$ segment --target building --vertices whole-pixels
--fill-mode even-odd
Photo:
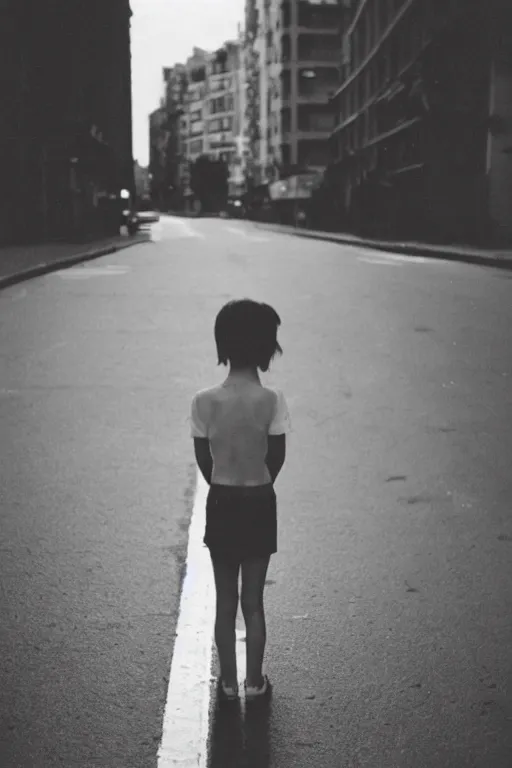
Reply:
[[[163,68],[165,91],[164,102],[167,115],[168,144],[166,150],[166,192],[168,199],[169,208],[181,208],[183,204],[184,186],[185,186],[187,146],[182,121],[185,114],[185,98],[188,86],[188,74],[185,66],[180,63],[171,68]]]
[[[185,100],[184,120],[182,122],[183,134],[186,147],[186,158],[189,163],[193,162],[206,150],[206,126],[207,108],[206,104],[208,87],[207,74],[210,54],[202,49],[194,48],[193,54],[187,61],[185,66],[188,74],[188,82]]]
[[[141,166],[137,160],[134,163],[134,176],[135,192],[138,203],[148,202],[151,196],[151,188],[149,172],[149,168]]]
[[[169,187],[167,172],[168,165],[169,129],[169,117],[162,98],[160,107],[153,111],[149,117],[149,171],[151,194],[154,205],[162,210],[168,207]]]
[[[396,236],[476,241],[495,235],[512,235],[512,169],[510,160],[512,97],[511,62],[511,11],[506,2],[484,4],[477,0],[445,0],[441,3],[424,0],[357,0],[350,11],[350,19],[341,41],[343,56],[343,80],[332,101],[337,123],[329,141],[334,165],[330,171],[340,224]]]
[[[133,189],[131,106],[130,10],[129,0],[113,0],[109,3],[93,0],[85,5],[79,0],[55,0],[51,3],[24,2],[3,0],[0,30],[0,62],[3,72],[16,73],[16,77],[4,77],[0,86],[1,103],[8,106],[0,115],[0,160],[8,193],[2,197],[0,208],[0,242],[9,243],[90,237],[118,230],[118,221],[113,214],[114,208],[109,202],[123,188]]]
[[[261,185],[264,175],[265,157],[262,162],[262,154],[261,141],[262,131],[260,127],[261,111],[261,64],[259,48],[260,47],[259,0],[246,0],[245,11],[245,27],[244,48],[242,53],[243,61],[245,93],[244,106],[244,132],[247,139],[247,148],[245,162],[245,174],[247,193]]]
[[[229,170],[229,195],[238,196],[243,190],[242,170],[244,145],[242,107],[244,97],[241,47],[238,41],[226,42],[220,49],[211,53],[195,47],[192,56],[184,63],[163,70],[165,94],[158,109],[150,117],[151,172],[156,199],[160,206],[174,208],[191,207],[193,194],[190,185],[190,173],[193,163],[202,155],[226,162]]]
[[[329,161],[328,139],[334,127],[334,119],[329,100],[340,83],[340,44],[339,31],[340,17],[338,0],[324,0],[320,3],[303,0],[246,0],[246,59],[250,94],[247,119],[254,168],[253,175],[256,184],[266,183],[302,171],[322,171]]]
[[[239,187],[241,181],[239,171],[237,133],[239,138],[239,127],[236,122],[239,109],[237,99],[241,98],[239,92],[240,74],[240,48],[237,42],[226,42],[222,48],[210,55],[207,68],[207,94],[205,102],[205,112],[206,124],[204,153],[213,159],[222,160],[227,164],[229,173],[228,184],[229,188],[228,195],[237,196],[241,191]]]

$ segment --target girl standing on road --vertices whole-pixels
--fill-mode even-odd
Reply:
[[[229,372],[223,384],[198,392],[193,398],[191,412],[191,428],[197,464],[210,488],[207,499],[204,542],[210,550],[216,586],[216,608],[215,637],[221,672],[219,691],[224,698],[231,700],[239,698],[235,644],[235,625],[239,599],[238,582],[240,568],[242,577],[241,606],[246,628],[247,675],[244,683],[246,699],[250,701],[270,692],[270,681],[262,672],[266,635],[263,594],[270,556],[277,551],[277,521],[274,483],[285,461],[285,436],[290,430],[290,418],[283,393],[263,386],[258,371],[267,371],[274,356],[283,352],[277,340],[277,330],[281,322],[275,310],[267,304],[245,299],[228,302],[217,315],[214,331],[219,364],[229,365]]]

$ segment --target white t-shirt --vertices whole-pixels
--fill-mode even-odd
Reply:
[[[191,437],[196,438],[208,438],[213,459],[212,483],[231,485],[257,485],[271,482],[265,460],[267,453],[269,435],[287,435],[291,430],[291,420],[285,397],[281,390],[275,390],[250,382],[230,386],[222,385],[198,392],[193,399],[191,410]]]

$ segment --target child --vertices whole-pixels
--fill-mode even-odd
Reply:
[[[207,496],[205,543],[210,550],[216,586],[216,609],[215,638],[221,670],[219,691],[229,700],[238,698],[237,668],[235,646],[235,624],[238,607],[238,580],[240,568],[242,575],[241,606],[246,628],[247,675],[244,683],[246,699],[250,701],[270,691],[268,676],[261,675],[266,638],[263,593],[270,556],[277,551],[276,497],[273,485],[285,461],[285,436],[290,430],[290,418],[283,394],[261,385],[258,370],[267,371],[274,356],[283,352],[277,340],[277,330],[281,322],[275,310],[266,304],[244,299],[229,302],[220,310],[215,323],[215,338],[219,364],[229,365],[229,374],[221,385],[198,392],[193,399],[191,413],[191,432],[198,466],[210,488]]]

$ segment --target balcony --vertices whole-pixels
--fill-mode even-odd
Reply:
[[[309,130],[298,130],[297,137],[299,141],[310,141],[315,140],[320,141],[324,141],[329,138],[331,131],[329,130],[307,129]]]
[[[304,66],[319,67],[331,67],[337,70],[341,67],[341,55],[339,51],[328,51],[319,49],[307,51],[307,54],[301,55],[295,61],[287,57],[282,57],[281,64],[284,69],[288,69],[294,64],[304,67]]]
[[[332,65],[337,67],[341,66],[341,44],[339,39],[330,37],[326,38],[324,35],[316,34],[310,37],[305,37],[301,34],[298,39],[297,61],[292,59],[292,50],[290,37],[286,35],[282,38],[281,59],[281,63],[284,67],[288,67],[293,63],[323,66],[328,66]]]
[[[331,3],[326,3],[321,6],[315,6],[302,4],[298,4],[298,24],[295,28],[302,34],[316,33],[329,34],[339,34],[339,28],[341,21],[341,12],[337,0],[331,0]],[[284,30],[290,30],[292,27],[292,20],[291,7],[289,3],[283,3],[281,15],[281,25]]]

